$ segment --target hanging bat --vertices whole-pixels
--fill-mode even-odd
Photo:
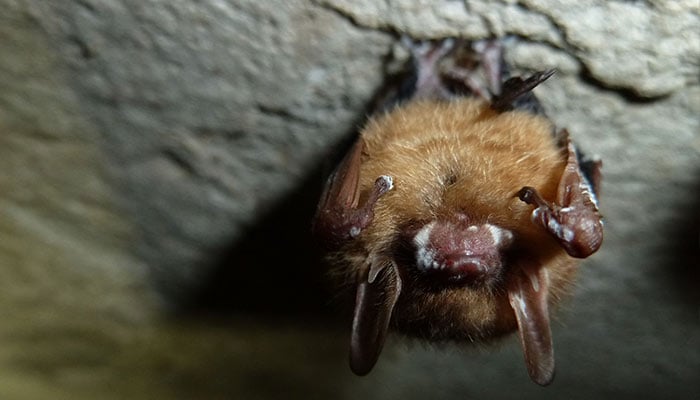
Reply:
[[[603,226],[595,194],[599,191],[601,161],[584,159],[564,130],[557,132],[531,91],[554,71],[539,72],[525,79],[518,77],[508,79],[500,40],[485,40],[474,42],[446,39],[420,42],[405,41],[411,51],[412,73],[379,108],[383,111],[372,117],[334,173],[329,177],[313,223],[314,233],[328,250],[334,277],[356,289],[350,348],[350,367],[358,376],[368,374],[377,361],[389,329],[430,341],[486,341],[518,331],[530,379],[543,386],[550,383],[555,372],[549,310],[570,287],[579,260],[596,252],[602,243]]]

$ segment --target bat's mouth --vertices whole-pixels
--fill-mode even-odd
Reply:
[[[411,246],[413,253],[414,265],[419,272],[447,283],[457,283],[471,285],[488,284],[496,280],[502,272],[503,260],[503,251],[512,243],[513,235],[510,231],[488,223],[478,224],[472,224],[465,216],[461,216],[454,221],[436,220],[427,222],[417,230],[411,241]]]

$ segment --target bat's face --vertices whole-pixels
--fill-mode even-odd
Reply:
[[[434,341],[450,340],[467,341],[494,339],[517,329],[517,323],[508,295],[519,286],[523,273],[529,279],[547,279],[540,284],[550,294],[546,298],[547,305],[553,305],[557,299],[567,293],[578,264],[548,236],[539,236],[540,243],[522,236],[522,232],[510,230],[491,223],[472,223],[460,213],[456,221],[439,219],[421,222],[401,230],[401,234],[395,238],[392,256],[402,283],[402,291],[393,312],[393,324],[399,330],[410,335]],[[546,277],[538,278],[536,265],[546,265]],[[532,245],[537,250],[527,249]],[[533,294],[539,291],[532,288]]]
[[[547,265],[547,281],[541,285],[548,289],[547,305],[566,291],[575,270],[575,262],[550,234],[532,221],[533,208],[517,197],[522,186],[531,185],[548,198],[556,198],[558,185],[567,161],[567,153],[551,139],[551,124],[542,118],[523,113],[501,114],[489,112],[486,103],[470,100],[447,104],[414,103],[374,121],[363,133],[364,150],[360,168],[360,199],[366,198],[373,187],[372,177],[381,172],[393,177],[394,187],[376,203],[372,222],[345,252],[361,259],[361,254],[380,254],[392,261],[401,280],[402,289],[393,312],[393,325],[404,333],[432,340],[480,340],[493,338],[516,330],[517,323],[508,294],[517,287],[524,271],[536,278],[538,269],[529,265]],[[355,265],[355,270],[361,277],[367,267]]]
[[[471,342],[491,339],[518,330],[530,376],[537,384],[548,384],[553,377],[554,363],[548,308],[568,289],[577,265],[575,258],[583,258],[595,252],[602,242],[602,225],[594,194],[599,178],[600,163],[592,162],[587,166],[592,179],[584,177],[577,152],[565,132],[556,139],[550,121],[537,113],[512,110],[534,86],[552,74],[542,72],[524,80],[517,78],[503,82],[503,91],[489,101],[451,97],[438,72],[437,62],[449,52],[450,42],[444,41],[435,46],[416,49],[418,72],[415,84],[418,90],[413,100],[371,120],[350,152],[329,179],[314,224],[315,233],[332,249],[337,275],[349,280],[356,288],[350,356],[351,369],[360,376],[369,372],[377,361],[389,327],[430,341],[459,340]],[[490,44],[484,47],[484,59],[495,60],[490,51]],[[483,93],[477,86],[472,92]]]

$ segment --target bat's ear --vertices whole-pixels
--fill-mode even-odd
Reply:
[[[396,265],[389,260],[376,260],[377,264],[371,265],[368,276],[362,279],[357,288],[356,298],[351,335],[350,356],[350,368],[356,375],[363,376],[370,372],[376,363],[384,344],[392,314],[401,290],[401,280]]]
[[[597,162],[591,163],[593,183],[589,182],[584,176],[573,144],[570,139],[566,139],[567,160],[559,184],[556,203],[552,204],[542,198],[535,188],[529,187],[523,187],[518,194],[522,201],[538,206],[533,212],[533,220],[552,234],[572,257],[585,258],[597,251],[602,243],[603,237],[603,222],[598,210],[597,200],[594,191],[593,185],[599,185],[601,164]]]

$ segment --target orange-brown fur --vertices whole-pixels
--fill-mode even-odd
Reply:
[[[470,216],[476,223],[491,223],[510,230],[515,234],[513,265],[506,265],[504,280],[492,287],[454,287],[436,291],[424,291],[411,279],[403,279],[403,290],[393,316],[393,325],[405,333],[434,340],[451,339],[486,339],[513,331],[517,328],[512,309],[509,305],[506,289],[510,275],[520,259],[534,260],[547,267],[551,281],[550,303],[555,302],[571,283],[576,264],[544,229],[531,222],[532,207],[519,200],[516,193],[524,186],[534,186],[546,199],[554,200],[565,162],[565,155],[552,138],[552,125],[546,118],[519,111],[500,113],[491,110],[486,102],[465,98],[451,101],[415,101],[371,120],[361,134],[365,147],[361,167],[360,179],[361,197],[366,197],[375,179],[381,175],[393,176],[394,189],[383,196],[376,205],[374,219],[355,242],[349,244],[339,253],[347,269],[342,275],[351,276],[353,282],[366,273],[366,255],[388,252],[401,227],[412,221],[427,220],[460,212]]]

